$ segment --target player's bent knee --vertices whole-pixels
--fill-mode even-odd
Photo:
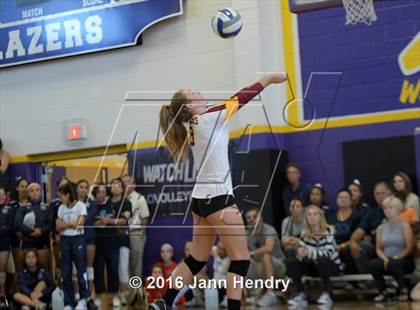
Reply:
[[[199,261],[195,259],[192,255],[189,255],[188,257],[184,259],[185,264],[186,264],[192,273],[194,275],[195,275],[200,271],[201,271],[203,267],[208,263],[204,261]]]
[[[229,267],[228,272],[232,273],[245,277],[247,274],[250,263],[250,260],[232,260]]]

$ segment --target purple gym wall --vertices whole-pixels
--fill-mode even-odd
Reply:
[[[420,30],[420,2],[416,0],[375,1],[375,8],[379,19],[370,26],[363,24],[345,26],[344,8],[342,7],[298,14],[298,21],[302,85],[302,90],[306,89],[311,73],[320,72],[342,72],[342,79],[334,101],[337,82],[337,76],[314,76],[310,84],[309,91],[306,98],[311,102],[318,118],[353,115],[366,113],[418,108],[420,100],[420,72],[410,75],[404,75],[398,61],[398,56],[413,39]],[[313,112],[305,106],[305,119],[311,118]],[[408,87],[412,87],[412,96],[408,96]],[[415,65],[420,66],[420,58]]]
[[[314,76],[306,98],[311,102],[316,113],[316,118],[324,118],[351,115],[355,117],[361,114],[419,108],[420,96],[420,76],[418,72],[408,77],[402,73],[398,61],[399,54],[416,35],[420,29],[420,2],[415,0],[396,1],[376,1],[375,6],[378,20],[370,26],[363,25],[345,26],[344,8],[341,7],[299,14],[298,19],[302,88],[306,90],[311,72],[342,72],[342,78],[335,97],[336,86],[338,85],[337,77],[325,76]],[[407,135],[414,135],[416,127],[420,127],[420,112],[415,120],[382,123],[369,125],[334,128],[325,130],[305,131],[286,134],[286,148],[289,153],[289,160],[299,163],[303,171],[303,180],[309,183],[320,182],[327,185],[327,191],[334,194],[344,183],[341,143],[348,141]],[[420,174],[420,164],[419,139],[416,135],[417,178]],[[401,96],[408,85],[412,87],[411,102],[408,97]],[[304,109],[305,119],[312,117],[311,109]],[[319,159],[317,154],[319,144]],[[327,174],[328,182],[324,179]],[[320,139],[323,134],[322,144]]]

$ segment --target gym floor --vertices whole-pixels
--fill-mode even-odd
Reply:
[[[334,303],[332,307],[326,307],[314,305],[310,305],[304,310],[328,310],[332,309],[337,310],[351,310],[355,309],[372,310],[378,310],[382,309],[387,310],[420,310],[420,302],[406,302],[404,303],[394,302],[387,304],[375,304],[371,302],[365,301],[358,301],[354,302],[346,301],[342,301]],[[242,307],[243,310],[270,310],[285,309],[289,308],[283,303],[281,303],[274,307],[262,308],[251,306]],[[138,306],[132,307],[124,307],[120,310],[140,310],[145,308]],[[103,310],[112,310],[112,306],[107,307],[102,307]],[[189,309],[204,310],[205,308],[194,307],[196,308],[186,308]]]
[[[420,310],[420,303],[399,303],[395,302],[388,305],[376,305],[371,302],[339,302],[334,304],[331,308],[326,308],[320,307],[313,305],[308,306],[305,310],[327,310],[331,309],[338,310],[350,310],[354,309],[373,310],[385,309],[388,310]],[[279,305],[275,307],[265,308],[265,309],[252,306],[243,307],[244,310],[268,310],[287,309],[287,306],[283,304],[279,304]],[[126,307],[120,309],[122,310],[139,310],[144,308],[135,307]],[[190,309],[202,310],[206,308],[187,308]],[[111,310],[112,308],[111,306],[108,308],[103,307],[102,309],[107,310]]]

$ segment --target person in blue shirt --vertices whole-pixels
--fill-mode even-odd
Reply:
[[[6,203],[6,189],[0,187],[0,302],[1,304],[5,303],[7,305],[5,301],[6,296],[5,291],[6,276],[7,264],[10,253],[12,236],[13,234],[13,220],[14,216],[13,212],[13,208]]]
[[[326,202],[326,194],[325,190],[321,184],[317,183],[311,188],[309,198],[309,205],[315,205],[322,209],[326,218],[331,215],[334,211]]]
[[[283,193],[283,205],[285,217],[286,216],[290,215],[289,211],[290,201],[294,198],[299,198],[303,201],[305,205],[308,203],[311,186],[307,184],[300,182],[301,174],[300,169],[297,164],[293,163],[289,163],[286,168],[287,177],[289,185],[284,188]]]
[[[60,235],[56,229],[56,222],[59,206],[60,208],[61,203],[60,199],[57,197],[50,202],[49,207],[53,215],[53,227],[51,233],[53,241],[53,253],[55,261],[58,262],[60,261],[60,249],[59,251]],[[68,183],[71,184],[73,183],[65,176],[63,176],[58,179],[56,183],[57,189],[62,186]],[[56,264],[56,278],[60,278],[60,273],[61,275],[59,264]]]
[[[26,249],[23,254],[24,268],[18,273],[17,282],[18,290],[19,292],[14,295],[14,299],[18,304],[22,305],[22,309],[28,310],[32,307],[41,310],[47,309],[47,305],[51,300],[52,293],[56,287],[47,269],[39,263],[39,259],[36,249]]]
[[[77,199],[82,202],[86,205],[87,213],[85,220],[85,234],[87,249],[87,273],[89,285],[89,289],[93,295],[94,291],[94,270],[93,266],[94,262],[96,248],[95,241],[95,232],[94,225],[95,219],[97,215],[97,208],[95,203],[88,197],[89,189],[89,184],[87,180],[81,178],[76,184],[76,189]]]
[[[337,203],[338,211],[334,214],[330,215],[327,220],[329,224],[335,226],[335,238],[340,256],[341,260],[345,262],[345,273],[350,274],[358,273],[356,267],[351,255],[349,246],[351,235],[355,231],[359,224],[360,218],[359,214],[352,207],[351,192],[346,189],[341,189],[337,195]]]
[[[111,181],[111,192],[110,201],[113,211],[113,215],[111,219],[108,219],[108,224],[119,226],[116,230],[119,238],[120,247],[119,249],[118,272],[120,285],[119,286],[119,297],[114,297],[113,302],[113,306],[116,307],[127,303],[127,296],[129,277],[129,247],[128,222],[132,214],[132,203],[124,197],[125,190],[125,186],[121,178],[117,178],[112,180]],[[127,229],[123,228],[125,225]]]
[[[98,183],[94,185],[92,192],[97,209],[97,215],[95,219],[95,230],[96,250],[94,264],[94,274],[95,290],[98,298],[100,294],[105,293],[117,294],[119,286],[118,268],[120,243],[115,229],[108,222],[113,216],[113,209],[109,197],[110,194],[109,189],[104,183]],[[105,274],[107,275],[107,279],[105,281]],[[104,271],[106,266],[106,274]],[[99,299],[98,299],[97,304],[99,304]]]
[[[43,266],[49,266],[50,258],[50,234],[53,227],[53,214],[50,209],[41,200],[41,186],[37,183],[31,183],[27,188],[28,196],[30,203],[27,205],[19,207],[16,212],[15,221],[15,228],[22,236],[22,250],[33,248],[37,249],[37,253]]]
[[[16,215],[17,209],[22,206],[29,204],[29,199],[27,195],[27,188],[30,182],[26,178],[22,177],[18,177],[15,182],[13,194],[13,199],[9,204],[13,209],[13,224]],[[11,245],[13,258],[16,271],[20,271],[23,267],[22,260],[22,255],[20,247],[21,235],[15,230],[14,223],[13,226],[13,233]]]
[[[361,217],[363,217],[370,208],[371,207],[364,199],[364,195],[362,186],[359,180],[355,179],[350,185],[349,183],[348,189],[351,193],[353,205],[353,208],[358,212]]]

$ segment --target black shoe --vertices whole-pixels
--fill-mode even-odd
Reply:
[[[92,298],[89,298],[88,302],[87,300],[87,308],[90,310],[97,310],[98,308],[93,299]]]
[[[149,305],[149,310],[171,310],[171,307],[167,305],[165,301],[163,299],[154,300],[156,301],[150,304]]]

